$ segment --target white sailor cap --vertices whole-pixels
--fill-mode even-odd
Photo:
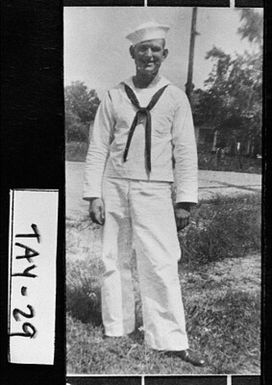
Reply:
[[[169,26],[165,25],[158,24],[157,22],[152,21],[139,25],[134,31],[133,31],[126,36],[126,38],[130,41],[132,45],[135,45],[143,41],[155,39],[165,39],[167,33],[169,29]]]

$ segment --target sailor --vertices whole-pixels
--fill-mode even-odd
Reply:
[[[103,225],[103,259],[104,271],[102,287],[102,314],[105,336],[118,337],[132,333],[135,328],[135,307],[131,265],[132,249],[135,249],[141,296],[145,339],[146,344],[153,349],[177,355],[186,361],[199,366],[204,365],[204,360],[189,349],[185,323],[185,319],[178,273],[178,261],[181,257],[177,231],[189,225],[190,207],[197,202],[197,155],[193,121],[189,102],[184,92],[175,86],[159,73],[161,65],[168,55],[165,38],[170,27],[153,22],[149,22],[140,26],[126,37],[130,42],[130,54],[135,63],[136,71],[135,75],[123,81],[106,93],[97,111],[86,160],[84,187],[84,199],[89,201],[89,212],[93,221]],[[174,208],[172,201],[171,186],[174,181],[176,190]]]

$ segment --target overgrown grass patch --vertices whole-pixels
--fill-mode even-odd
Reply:
[[[97,260],[85,260],[67,261],[66,288],[66,306],[67,310],[70,314],[83,322],[89,322],[95,325],[101,325],[101,295],[100,291],[102,272],[102,265],[100,260],[96,259]]]
[[[70,315],[84,323],[91,323],[94,325],[101,325],[102,321],[101,312],[101,282],[103,274],[103,265],[101,259],[90,255],[90,258],[84,259],[67,260],[66,269],[66,310]],[[135,307],[136,325],[141,327],[142,321],[141,302],[138,276],[135,258],[132,261],[132,272],[135,296]]]
[[[179,237],[184,260],[191,264],[197,265],[232,257],[241,257],[251,252],[260,251],[261,243],[261,198],[259,193],[255,195],[246,195],[232,198],[219,196],[208,202],[202,202],[194,209],[190,226],[179,233]]]

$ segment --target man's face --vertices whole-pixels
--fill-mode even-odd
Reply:
[[[131,55],[135,62],[137,72],[141,73],[144,75],[152,75],[157,74],[162,63],[165,59],[167,57],[168,51],[165,47],[165,41],[162,39],[154,39],[152,40],[148,40],[137,44],[131,47],[130,51]]]

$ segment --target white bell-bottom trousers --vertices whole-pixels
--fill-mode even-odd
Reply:
[[[103,198],[105,206],[105,223],[103,233],[103,255],[104,273],[102,287],[102,315],[106,336],[120,336],[131,333],[135,328],[135,311],[134,294],[131,270],[132,247],[136,252],[137,266],[139,277],[142,304],[145,341],[151,348],[158,350],[181,350],[189,348],[185,326],[185,319],[178,273],[178,261],[180,257],[180,251],[171,196],[171,185],[167,182],[155,182],[110,178],[105,178],[103,182]]]

